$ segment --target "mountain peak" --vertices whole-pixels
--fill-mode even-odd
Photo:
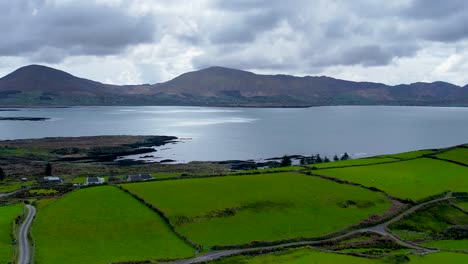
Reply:
[[[30,78],[34,79],[39,78],[49,78],[56,79],[73,78],[72,75],[63,71],[52,68],[47,66],[33,64],[31,65],[25,66],[18,69],[2,78],[3,79],[7,80],[19,78]]]

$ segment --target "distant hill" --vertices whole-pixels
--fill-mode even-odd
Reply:
[[[89,105],[186,105],[209,106],[294,107],[329,105],[418,105],[441,106],[468,106],[468,85],[463,87],[443,82],[405,84],[392,86],[380,83],[347,81],[323,76],[296,77],[287,75],[260,75],[245,71],[219,67],[212,67],[197,71],[185,73],[167,82],[151,85],[130,85],[122,86],[105,84],[77,77],[65,72],[48,67],[37,65],[29,65],[21,68],[0,79],[0,106],[48,106]]]

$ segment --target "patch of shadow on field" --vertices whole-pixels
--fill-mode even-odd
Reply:
[[[246,211],[249,210],[257,213],[262,212],[273,210],[279,210],[292,207],[291,203],[284,202],[264,201],[257,201],[259,202],[246,203],[236,207],[227,208],[215,210],[209,212],[203,215],[199,216],[190,217],[184,216],[175,216],[174,221],[175,225],[181,225],[198,222],[211,219],[218,218],[231,217],[242,211]]]

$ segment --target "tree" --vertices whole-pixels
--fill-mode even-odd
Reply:
[[[330,162],[330,159],[326,156],[325,155],[323,162],[327,163]]]
[[[52,167],[50,163],[47,163],[45,170],[45,175],[47,176],[51,176],[52,174]]]
[[[315,157],[316,163],[322,163],[323,161],[320,155],[321,154],[317,154]]]
[[[280,166],[282,167],[291,166],[292,162],[290,157],[286,155],[284,157],[283,155]]]
[[[0,181],[3,181],[4,180],[6,176],[2,168],[0,168]]]
[[[301,157],[300,161],[300,165],[307,165],[307,161],[305,157]]]
[[[341,160],[349,160],[350,158],[350,157],[347,152],[346,152],[342,155]]]
[[[337,155],[335,154],[333,158],[333,160],[336,161],[334,162],[339,161],[339,159]]]

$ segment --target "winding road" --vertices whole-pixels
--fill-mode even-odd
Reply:
[[[28,210],[28,214],[25,220],[22,224],[20,228],[19,237],[19,245],[18,264],[30,264],[31,258],[30,248],[28,240],[28,232],[32,222],[36,213],[36,209],[33,206],[29,205],[25,205]]]
[[[177,264],[188,264],[208,262],[225,257],[243,254],[265,251],[272,251],[276,249],[286,248],[290,247],[311,246],[327,242],[339,240],[360,233],[373,232],[388,237],[396,242],[398,244],[422,252],[423,255],[440,251],[437,249],[423,247],[402,240],[388,231],[387,226],[400,220],[406,216],[413,213],[427,205],[451,199],[453,198],[448,196],[442,198],[431,200],[411,207],[404,211],[400,214],[381,224],[365,228],[354,230],[342,235],[327,239],[312,241],[306,241],[287,243],[274,246],[240,249],[224,250],[208,252],[200,256],[194,258],[175,261],[172,263]]]

